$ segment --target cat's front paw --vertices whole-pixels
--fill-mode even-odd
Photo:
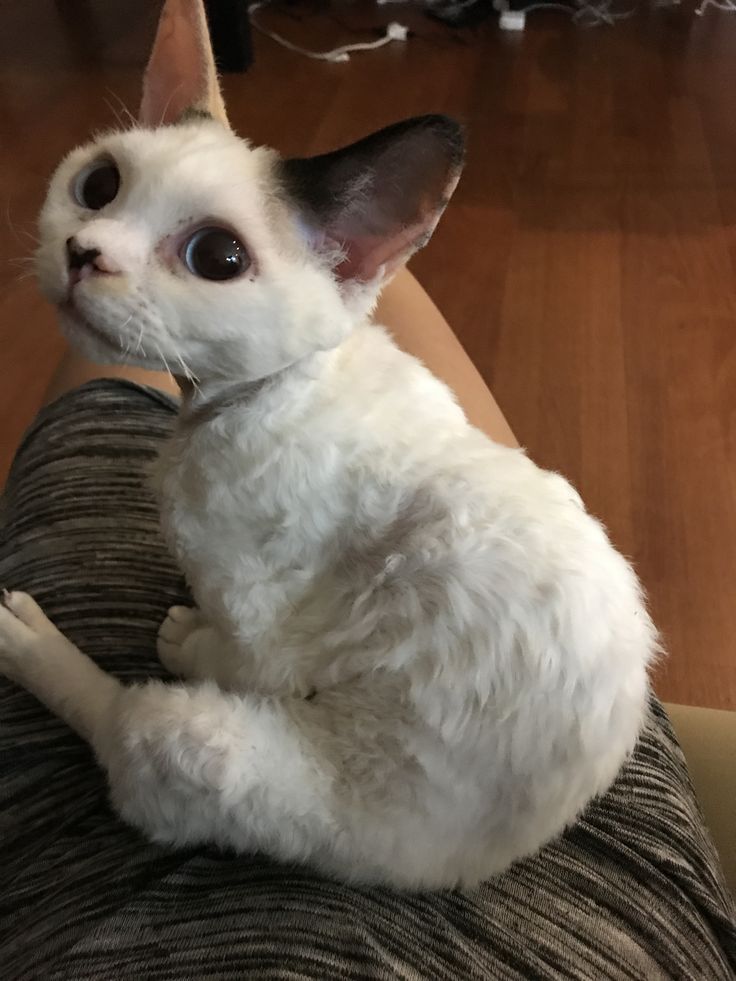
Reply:
[[[220,631],[210,625],[198,609],[177,606],[171,608],[159,631],[157,645],[159,659],[171,673],[185,679],[200,680],[213,680],[224,686],[231,686],[237,678],[240,662],[237,649],[233,643],[222,635]]]
[[[0,672],[16,679],[22,677],[24,661],[31,654],[49,646],[48,642],[52,639],[56,642],[66,642],[54,625],[50,622],[36,602],[28,594],[18,591],[10,592],[4,590],[0,599]]]
[[[196,646],[187,642],[203,625],[203,618],[199,609],[180,606],[174,606],[169,609],[167,616],[159,629],[157,640],[157,652],[160,661],[171,673],[184,678],[196,676]]]

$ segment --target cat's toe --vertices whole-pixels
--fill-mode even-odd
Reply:
[[[201,613],[197,607],[189,607],[181,605],[176,605],[169,608],[164,624],[168,622],[184,625],[189,625],[188,630],[194,629],[194,626],[200,624],[202,619]]]
[[[184,651],[184,644],[188,637],[201,625],[202,619],[198,609],[181,606],[174,606],[169,609],[168,613],[159,630],[157,640],[157,651],[159,659],[169,671],[175,674],[185,675],[188,661]]]
[[[48,619],[41,608],[29,594],[21,591],[10,592],[3,589],[2,605],[18,620],[36,633],[57,632],[56,628]]]
[[[170,644],[178,646],[182,644],[188,635],[201,625],[201,615],[198,609],[181,606],[174,606],[169,609],[166,617],[159,628],[158,639]]]
[[[7,671],[11,670],[13,663],[23,656],[28,649],[35,641],[37,637],[36,633],[17,616],[11,609],[6,596],[0,604],[0,671]]]

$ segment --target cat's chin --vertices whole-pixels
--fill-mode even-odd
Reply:
[[[57,305],[60,329],[75,350],[91,360],[105,364],[122,364],[148,368],[152,366],[144,359],[134,357],[128,352],[124,352],[120,339],[114,339],[88,319],[71,299],[67,299]]]

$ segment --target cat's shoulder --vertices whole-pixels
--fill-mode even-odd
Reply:
[[[398,344],[389,328],[377,322],[366,322],[354,330],[341,346],[334,364],[346,401],[352,394],[360,399],[368,392],[382,403],[387,412],[402,411],[402,406],[411,407],[409,417],[414,418],[421,406],[421,415],[428,421],[439,414],[448,424],[459,426],[468,425],[465,416],[450,388],[429,370],[419,358],[404,351]]]

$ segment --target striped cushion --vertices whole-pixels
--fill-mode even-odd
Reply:
[[[382,890],[349,888],[300,869],[277,866],[260,856],[238,857],[203,848],[173,852],[147,843],[116,819],[107,805],[105,782],[87,747],[27,694],[0,679],[0,977],[7,979],[226,978],[403,979],[699,979],[732,979],[736,957],[733,910],[669,722],[656,700],[635,754],[613,787],[558,841],[477,890],[410,896]],[[130,680],[165,674],[153,655],[155,632],[169,604],[187,600],[184,585],[159,537],[155,504],[146,486],[146,467],[171,426],[176,407],[165,395],[124,382],[97,381],[68,394],[41,414],[20,446],[0,511],[0,585],[31,591],[62,630],[115,675]]]

